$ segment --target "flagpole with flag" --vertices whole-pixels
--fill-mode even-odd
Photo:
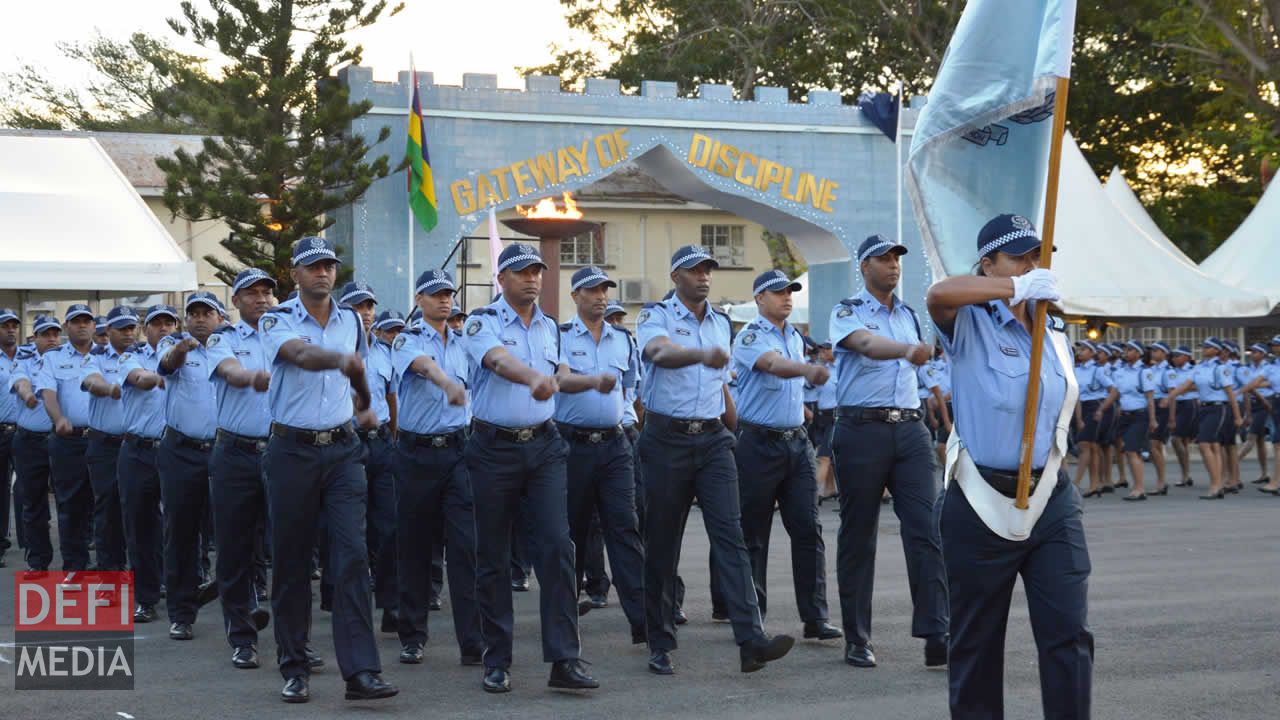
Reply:
[[[488,219],[488,235],[489,255],[491,270],[492,294],[496,294],[499,288],[498,279],[498,270],[499,258],[503,249],[498,227],[495,207],[490,204]]]
[[[936,278],[968,273],[976,261],[973,240],[984,223],[998,214],[1009,212],[1041,218],[1042,267],[1051,265],[1059,173],[1077,0],[968,0],[917,124],[906,169],[908,190]],[[1038,302],[1032,329],[1032,345],[1015,506],[1027,509],[1047,305]]]
[[[408,221],[409,304],[412,308],[415,294],[413,284],[416,269],[414,265],[414,218],[428,233],[436,226],[438,219],[434,182],[426,140],[425,126],[416,71],[411,53],[410,61],[411,91],[406,146],[408,204],[409,208]]]
[[[902,143],[902,116],[904,95],[903,90],[904,85],[900,80],[897,96],[897,111],[895,121],[894,143],[895,155],[895,181],[896,217],[895,242],[904,243],[903,230],[903,160],[901,151]],[[899,274],[899,297],[905,297],[905,272]]]

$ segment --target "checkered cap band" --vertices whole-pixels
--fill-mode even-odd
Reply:
[[[1029,237],[1037,237],[1034,229],[1028,228],[1026,229],[1017,229],[993,239],[979,249],[979,257],[983,257],[1012,241],[1020,238]]]
[[[309,258],[319,256],[334,260],[338,259],[335,252],[325,247],[315,248],[304,251],[295,255],[293,259],[293,264],[296,265]]]
[[[33,327],[33,331],[37,334],[51,328],[56,328],[61,329],[61,324],[53,316],[43,316],[37,320]]]
[[[11,320],[19,320],[18,316],[15,311],[9,308],[0,308],[0,322],[3,322]]]
[[[254,270],[249,272],[237,282],[233,286],[232,290],[233,294],[260,281],[267,281],[275,285],[275,280],[265,272],[260,270]]]
[[[343,304],[349,303],[355,298],[362,296],[367,296],[367,299],[373,299],[376,303],[376,296],[369,290],[356,288],[356,289],[347,293],[340,297],[339,302]]]
[[[609,281],[610,279],[605,274],[600,273],[596,274],[592,274],[580,279],[571,286],[571,291],[576,291],[586,284],[597,280],[604,281]]]
[[[509,267],[514,264],[526,261],[531,261],[539,263],[545,263],[538,254],[520,254],[507,259],[498,266],[498,272],[502,272]]]
[[[896,243],[885,241],[884,242],[878,243],[868,248],[859,256],[858,261],[861,262],[883,249],[895,247]]]
[[[690,260],[697,258],[701,261],[705,261],[709,260],[715,262],[714,258],[703,248],[699,247],[695,247],[692,251],[678,258],[672,263],[671,268],[673,272],[678,269]]]
[[[770,290],[777,286],[788,287],[795,282],[783,276],[775,276],[757,285],[753,288],[753,295],[756,295],[766,290]]]

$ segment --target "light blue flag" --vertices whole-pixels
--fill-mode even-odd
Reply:
[[[997,214],[1012,213],[1039,219],[1042,215],[1057,77],[1069,77],[1076,0],[969,0],[955,31],[916,126],[907,165],[907,186],[935,278],[969,273],[977,259],[976,237],[981,227]]]

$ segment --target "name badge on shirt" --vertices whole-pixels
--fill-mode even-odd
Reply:
[[[1000,345],[999,348],[1001,352],[1007,356],[1012,357],[1016,357],[1020,354],[1016,348],[1003,345]]]
[[[686,328],[676,328],[675,331],[678,334],[685,336],[691,336],[692,332]]]
[[[577,357],[585,357],[587,353],[584,351],[571,351],[571,355]]]
[[[507,346],[514,346],[518,343],[513,339],[503,338],[503,344]]]
[[[867,329],[876,330],[880,329],[880,326],[878,324],[870,323],[869,322],[864,324]]]

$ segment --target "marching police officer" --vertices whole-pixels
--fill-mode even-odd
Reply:
[[[860,293],[837,304],[831,312],[830,331],[838,367],[838,404],[833,440],[841,518],[837,549],[838,581],[847,642],[845,662],[858,667],[875,667],[876,660],[871,643],[871,607],[881,498],[886,488],[892,494],[894,511],[899,517],[913,607],[912,636],[926,639],[925,666],[938,667],[946,664],[947,593],[939,539],[931,519],[938,491],[930,439],[920,408],[915,367],[930,361],[933,347],[923,342],[917,314],[893,294],[901,273],[900,258],[908,249],[880,235],[872,235],[859,246],[857,256],[865,287]]]
[[[135,623],[154,622],[162,584],[164,536],[161,508],[162,496],[157,456],[165,424],[167,393],[164,380],[158,373],[160,342],[177,330],[178,314],[173,306],[158,304],[149,307],[143,319],[144,341],[136,343],[120,355],[120,372],[123,378],[121,396],[125,425],[125,432],[119,455],[117,473],[129,564],[134,573],[137,602],[134,614]]]
[[[48,570],[53,557],[49,526],[50,462],[49,437],[54,425],[43,405],[44,395],[35,391],[35,380],[42,371],[44,356],[58,347],[62,328],[55,316],[39,315],[34,319],[33,329],[34,343],[16,348],[6,391],[14,395],[18,403],[15,433],[13,439],[13,460],[15,472],[15,486],[16,516],[23,529],[25,559],[28,571],[41,572]],[[64,566],[72,560],[67,554],[70,549],[64,545],[62,549]]]
[[[167,608],[170,621],[169,638],[176,640],[191,640],[198,609],[216,596],[216,584],[201,586],[200,561],[200,530],[209,510],[210,468],[209,461],[217,427],[218,411],[213,384],[209,381],[213,370],[206,344],[221,321],[220,303],[210,292],[197,292],[188,296],[185,305],[185,332],[173,334],[161,340],[157,350],[160,357],[157,371],[166,380],[166,425],[156,457],[164,506],[164,566]]]
[[[310,569],[319,516],[326,517],[330,545],[329,564],[335,583],[332,622],[336,653],[348,700],[378,699],[397,695],[398,689],[383,680],[372,624],[368,585],[368,558],[364,527],[368,489],[362,463],[364,451],[351,420],[353,414],[366,420],[371,412],[363,358],[367,353],[366,334],[357,312],[339,306],[331,295],[339,262],[332,242],[319,237],[304,237],[294,244],[292,278],[298,287],[298,297],[276,306],[258,322],[265,352],[272,365],[269,393],[272,423],[264,464],[267,476],[273,564],[271,596],[280,671],[286,682],[281,695],[286,703],[308,702],[311,662],[307,650],[311,611]]]
[[[819,485],[819,503],[827,499],[838,498],[838,491],[832,459],[833,453],[831,444],[835,420],[835,411],[839,404],[838,393],[839,388],[838,369],[834,360],[834,352],[831,342],[825,341],[817,345],[817,362],[828,370],[829,380],[818,388],[812,431],[817,459],[816,472]]]
[[[1124,362],[1112,372],[1114,386],[1109,396],[1095,412],[1095,419],[1101,419],[1113,405],[1118,405],[1118,423],[1117,432],[1123,443],[1123,454],[1128,460],[1134,479],[1132,491],[1123,498],[1127,501],[1141,501],[1147,498],[1144,488],[1144,467],[1140,454],[1151,432],[1157,427],[1153,396],[1155,381],[1154,372],[1142,364],[1141,359],[1144,349],[1141,343],[1131,339],[1125,345]]]
[[[788,321],[792,308],[792,293],[801,289],[801,284],[791,280],[780,270],[769,270],[755,278],[753,292],[759,315],[737,335],[731,354],[737,383],[738,442],[736,456],[740,492],[742,533],[750,555],[756,592],[761,615],[767,613],[767,560],[775,503],[791,541],[792,572],[797,604],[805,638],[827,640],[843,637],[842,631],[828,623],[824,548],[818,516],[815,454],[804,429],[803,385],[807,382],[816,387],[825,386],[831,375],[823,365],[806,363],[802,336]]]
[[[86,304],[74,304],[67,309],[62,323],[68,342],[43,358],[40,372],[35,379],[35,388],[43,397],[45,409],[53,423],[53,434],[49,439],[50,468],[58,511],[58,534],[65,570],[83,570],[89,568],[89,548],[93,525],[93,490],[90,482],[86,454],[88,441],[89,395],[80,385],[82,367],[93,345],[92,337],[95,329],[95,317]]]
[[[1038,270],[1040,241],[1031,223],[1019,215],[1001,215],[986,224],[978,235],[979,276],[954,276],[933,284],[928,293],[928,309],[952,363],[956,441],[948,448],[947,486],[940,515],[951,607],[949,694],[951,717],[956,720],[1002,718],[1005,639],[1011,596],[1017,578],[1021,575],[1038,653],[1043,706],[1046,718],[1089,718],[1094,644],[1087,623],[1087,591],[1091,568],[1082,520],[1081,499],[1061,462],[1067,451],[1067,426],[1076,404],[1070,352],[1059,320],[1045,333],[1032,455],[1032,487],[1027,510],[1014,508],[1029,373],[1035,301],[1058,301],[1056,280],[1049,270]]]
[[[11,546],[9,535],[11,500],[12,496],[10,486],[13,464],[13,439],[17,429],[18,403],[15,396],[9,392],[9,379],[16,358],[21,327],[17,313],[9,308],[0,308],[0,568],[5,567],[4,555]],[[14,513],[14,524],[19,545],[24,546],[20,510]],[[18,503],[13,501],[13,508],[19,508]]]
[[[1173,432],[1172,445],[1181,469],[1181,479],[1174,487],[1190,487],[1194,482],[1190,476],[1190,459],[1188,445],[1196,436],[1198,393],[1194,390],[1182,393],[1179,397],[1173,398],[1169,393],[1190,377],[1194,369],[1193,354],[1189,347],[1180,344],[1171,353],[1169,366],[1166,371],[1164,382],[1166,397],[1160,407],[1167,409],[1167,421]]]
[[[456,332],[461,333],[463,331],[468,314],[461,309],[461,307],[455,304],[451,308],[450,314],[447,322],[449,327]]]
[[[118,483],[119,452],[126,426],[121,398],[123,380],[121,356],[135,343],[138,319],[132,308],[123,305],[112,308],[106,317],[108,345],[93,349],[83,363],[81,386],[91,395],[87,456],[94,501],[94,538],[97,570],[123,570],[126,566],[126,546]]]
[[[108,335],[108,324],[106,316],[97,316],[95,319],[95,329],[93,338],[93,342],[96,347],[105,348],[109,342]]]
[[[509,692],[513,625],[510,564],[512,530],[523,498],[533,532],[530,548],[541,589],[540,603],[544,661],[553,663],[548,686],[563,689],[591,689],[599,686],[582,665],[577,627],[575,552],[570,538],[566,497],[566,460],[569,449],[552,422],[556,392],[603,388],[603,376],[557,376],[564,362],[558,325],[537,306],[545,264],[533,245],[511,244],[499,256],[497,271],[502,293],[497,301],[472,313],[465,326],[465,346],[474,365],[472,395],[474,418],[465,454],[476,506],[477,598],[485,643],[483,688],[489,692]]]
[[[455,633],[463,666],[480,665],[484,647],[476,598],[475,523],[472,489],[463,455],[468,420],[466,387],[470,369],[461,334],[446,326],[456,288],[452,275],[445,270],[429,270],[418,276],[414,297],[424,319],[420,325],[400,333],[394,340],[392,357],[401,405],[396,450],[396,539],[399,598],[398,631],[402,646],[400,663],[421,664],[428,635],[428,616],[434,596],[432,575],[435,559],[447,547],[449,586]]]
[[[600,267],[588,266],[573,273],[570,292],[578,311],[573,320],[560,326],[562,348],[566,361],[560,373],[563,387],[555,408],[555,421],[569,446],[568,475],[568,509],[571,534],[576,547],[578,567],[583,568],[594,514],[598,517],[622,607],[630,625],[632,644],[646,643],[643,579],[644,559],[636,512],[632,446],[622,428],[626,402],[622,388],[634,384],[633,344],[629,331],[605,322],[609,288],[617,286]],[[598,388],[575,393],[564,390],[564,379],[568,376],[601,378]]]
[[[754,672],[787,654],[795,642],[789,635],[766,636],[757,600],[749,557],[742,533],[737,467],[733,455],[735,440],[722,418],[732,419],[732,402],[727,389],[730,337],[729,318],[708,303],[712,272],[719,265],[705,248],[690,245],[679,248],[672,257],[670,271],[675,288],[670,299],[646,305],[637,318],[638,346],[642,349],[645,379],[642,394],[646,415],[639,443],[647,496],[645,589],[646,625],[650,652],[649,671],[663,676],[675,673],[669,655],[676,648],[675,609],[679,552],[692,499],[697,496],[711,546],[712,573],[717,574],[739,649],[742,672]]]
[[[238,273],[232,284],[232,302],[241,316],[238,323],[221,327],[207,338],[207,372],[217,400],[217,427],[210,459],[209,501],[213,511],[214,534],[218,542],[215,575],[221,601],[226,638],[232,649],[232,666],[243,670],[260,667],[257,647],[258,633],[269,623],[270,613],[259,605],[254,580],[259,539],[267,526],[267,502],[263,471],[263,458],[270,431],[270,411],[266,394],[270,379],[270,367],[260,331],[260,320],[275,303],[276,281],[262,269],[250,268]]]
[[[1195,390],[1199,397],[1199,408],[1197,416],[1197,441],[1203,461],[1210,476],[1208,492],[1199,498],[1206,500],[1224,499],[1225,495],[1224,485],[1229,481],[1223,454],[1233,452],[1223,446],[1224,435],[1234,437],[1237,428],[1243,424],[1234,384],[1234,371],[1220,354],[1224,348],[1218,339],[1209,336],[1202,344],[1202,360],[1193,369],[1191,375],[1170,391],[1168,399],[1172,405],[1186,392]],[[1226,418],[1228,406],[1231,412],[1231,419]]]

